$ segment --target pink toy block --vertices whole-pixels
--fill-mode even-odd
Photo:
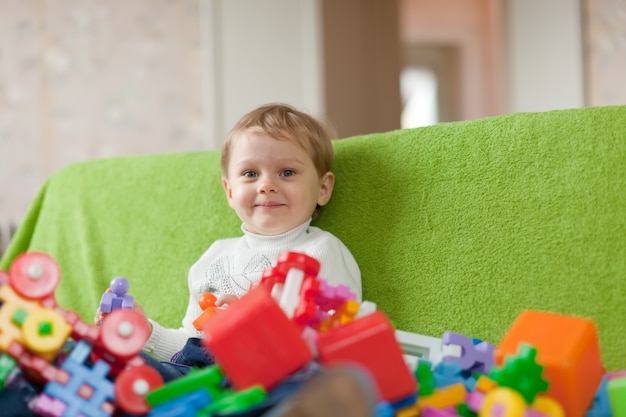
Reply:
[[[383,399],[391,402],[402,399],[415,393],[417,385],[415,380],[404,360],[401,348],[396,339],[393,326],[383,313],[377,311],[371,314],[336,328],[320,333],[318,339],[318,352],[320,362],[326,366],[335,366],[345,364],[357,364],[367,369],[377,383],[380,393]]]
[[[259,286],[232,304],[227,310],[219,311],[204,323],[204,345],[214,353],[217,362],[236,388],[240,390],[260,383],[267,391],[289,374],[297,370],[313,358],[306,343],[300,335],[299,329],[284,313],[265,287]]]

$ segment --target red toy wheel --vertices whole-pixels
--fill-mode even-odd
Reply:
[[[114,389],[115,400],[119,407],[124,411],[131,414],[144,415],[150,411],[150,407],[145,398],[148,393],[164,384],[162,377],[154,368],[145,365],[143,366],[127,368],[120,373],[116,379]]]
[[[12,264],[9,272],[10,284],[15,291],[21,296],[27,299],[34,300],[41,300],[54,294],[54,292],[60,281],[60,270],[56,261],[48,255],[40,252],[27,252],[17,257]]]
[[[133,310],[123,309],[118,309],[106,316],[102,323],[99,339],[101,345],[107,353],[118,359],[130,359],[139,353],[142,349],[149,336],[149,326],[145,318],[139,313]]]

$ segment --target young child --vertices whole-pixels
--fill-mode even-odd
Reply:
[[[161,361],[173,361],[179,364],[196,365],[206,359],[198,346],[201,335],[193,326],[193,320],[202,312],[197,302],[203,293],[210,292],[218,296],[217,306],[224,306],[246,293],[252,284],[260,281],[263,270],[275,264],[279,254],[286,250],[303,252],[317,259],[321,265],[320,276],[331,285],[347,284],[361,302],[361,281],[359,268],[351,253],[341,241],[330,233],[310,225],[313,218],[318,216],[321,208],[328,203],[332,194],[335,178],[330,170],[333,154],[330,131],[316,119],[287,105],[269,104],[255,109],[240,119],[229,133],[223,146],[221,157],[222,183],[229,204],[241,220],[243,236],[215,241],[190,269],[188,276],[189,300],[181,328],[169,329],[149,319],[152,331],[143,351]],[[96,324],[102,320],[102,314],[97,313]],[[181,350],[182,355],[192,361],[181,360]],[[138,309],[143,313],[143,309],[135,303]]]
[[[184,375],[194,366],[206,366],[214,363],[211,355],[201,344],[201,335],[191,323],[201,312],[198,302],[202,293],[211,292],[219,297],[216,305],[224,307],[246,293],[252,283],[259,282],[263,271],[275,264],[279,254],[286,250],[303,252],[317,259],[321,265],[320,276],[331,285],[346,284],[361,299],[361,278],[357,263],[345,245],[332,234],[310,225],[313,218],[317,217],[322,206],[327,204],[332,194],[335,178],[330,169],[333,157],[331,134],[322,124],[312,117],[287,105],[271,104],[257,108],[243,117],[230,132],[223,147],[221,158],[222,182],[228,203],[242,221],[243,236],[215,241],[189,270],[188,279],[189,297],[187,309],[180,328],[168,329],[149,319],[151,334],[142,355],[168,381]],[[327,384],[311,384],[308,392],[292,398],[301,383],[307,382],[314,374],[330,382],[334,381],[346,387],[346,392],[334,403],[346,405],[335,409],[337,415],[354,404],[355,416],[370,416],[374,407],[364,400],[375,395],[367,376],[356,377],[348,372],[327,375],[312,364],[272,393],[261,407],[251,410],[249,415],[260,415],[268,411],[274,416],[301,414],[312,398],[331,395],[314,387]],[[33,398],[36,393],[27,383],[15,389],[0,391],[0,403],[5,401],[15,409],[10,415],[31,415],[23,399]],[[98,311],[95,320],[98,325],[103,320],[104,315]],[[143,308],[135,301],[135,309],[145,315]]]

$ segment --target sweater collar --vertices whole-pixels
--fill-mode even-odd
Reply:
[[[295,241],[306,232],[312,220],[311,218],[305,222],[298,226],[284,233],[277,235],[260,235],[246,231],[242,223],[241,229],[244,234],[243,237],[249,247],[281,247]]]

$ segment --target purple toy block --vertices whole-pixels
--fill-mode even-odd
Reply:
[[[127,294],[129,287],[128,281],[123,277],[115,277],[110,284],[110,288],[111,292],[104,293],[100,302],[100,311],[104,313],[108,313],[121,308],[128,309],[132,309],[134,305],[134,297]]]

